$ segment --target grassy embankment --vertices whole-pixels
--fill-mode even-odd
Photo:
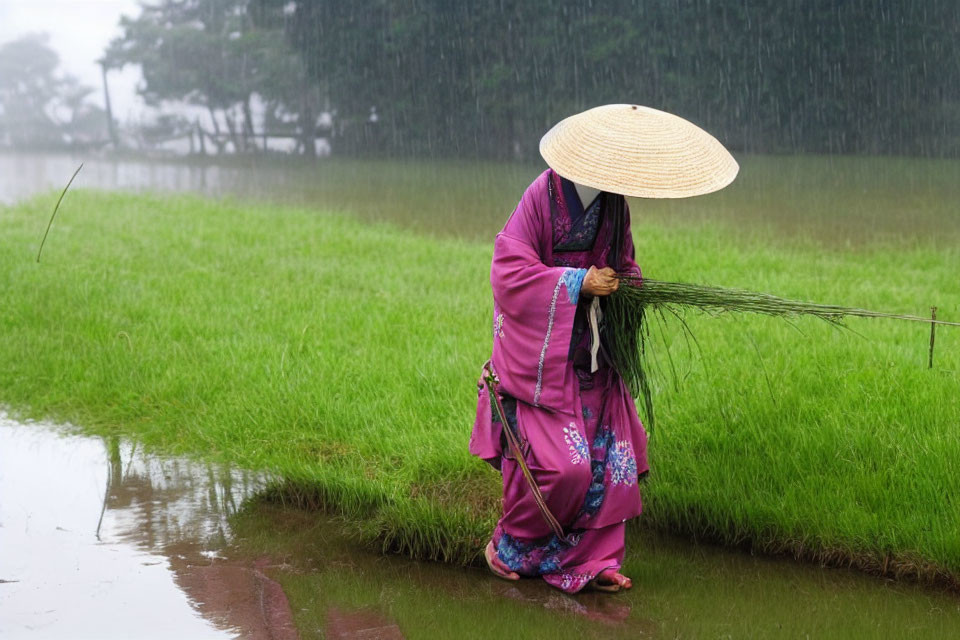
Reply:
[[[188,197],[152,197],[71,192],[38,266],[34,254],[49,212],[50,197],[0,210],[0,401],[25,415],[73,421],[91,432],[126,432],[155,449],[196,454],[250,468],[270,469],[361,524],[363,535],[413,555],[459,562],[473,560],[496,518],[499,476],[465,451],[474,409],[474,382],[489,348],[489,242],[426,238],[396,228],[295,209],[237,205]],[[936,368],[926,370],[928,326],[894,321],[850,321],[863,338],[810,319],[794,323],[752,317],[716,319],[689,317],[703,354],[689,354],[682,340],[670,341],[683,383],[657,387],[658,429],[651,442],[652,477],[645,491],[645,524],[685,534],[856,564],[869,569],[960,578],[959,475],[954,471],[960,452],[960,331],[939,331]],[[785,296],[919,314],[935,302],[947,320],[960,317],[960,253],[954,248],[866,246],[852,252],[824,251],[815,244],[743,238],[707,225],[692,229],[638,221],[634,227],[641,265],[650,277],[752,288]]]

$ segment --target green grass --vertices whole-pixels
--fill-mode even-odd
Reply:
[[[473,562],[497,515],[500,477],[466,452],[475,405],[475,380],[490,348],[489,242],[430,238],[394,227],[299,209],[218,202],[185,196],[153,197],[76,191],[67,196],[38,265],[34,261],[51,197],[0,210],[0,400],[23,415],[72,421],[90,432],[125,432],[157,450],[195,454],[253,469],[269,469],[298,489],[300,498],[335,508],[361,524],[363,535],[393,550],[454,562]],[[872,569],[960,579],[960,476],[953,471],[960,452],[960,330],[938,331],[936,368],[926,369],[928,326],[884,320],[851,320],[860,337],[813,319],[794,322],[752,317],[711,319],[690,315],[688,319],[703,351],[689,351],[675,326],[664,333],[680,379],[662,376],[657,384],[658,429],[651,443],[652,476],[645,490],[645,524],[659,529],[853,564]],[[960,319],[960,251],[926,242],[866,245],[855,252],[826,250],[813,241],[773,242],[705,224],[694,227],[636,220],[634,226],[639,263],[649,277],[747,288],[789,297],[921,315],[936,303],[944,320]]]

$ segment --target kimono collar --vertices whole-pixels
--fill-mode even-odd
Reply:
[[[563,197],[568,209],[571,219],[576,220],[582,217],[586,211],[600,198],[603,192],[599,191],[593,199],[588,203],[583,203],[581,199],[574,183],[558,174],[560,178],[561,186]]]

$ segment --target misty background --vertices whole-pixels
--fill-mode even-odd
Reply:
[[[734,152],[861,154],[948,157],[960,156],[960,4],[952,0],[804,0],[551,2],[456,3],[443,0],[363,1],[354,2],[267,0],[46,1],[4,0],[0,5],[0,148],[182,155],[270,154],[535,160],[539,138],[558,119],[604,102],[634,102],[677,113],[710,131]]]

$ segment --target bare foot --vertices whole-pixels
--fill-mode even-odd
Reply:
[[[598,574],[594,580],[597,586],[606,587],[617,587],[625,589],[629,589],[633,586],[631,579],[623,575],[614,569],[610,568],[605,570]]]
[[[501,578],[508,580],[519,580],[520,576],[504,564],[498,557],[491,540],[485,549],[484,553],[487,564],[491,572]]]

